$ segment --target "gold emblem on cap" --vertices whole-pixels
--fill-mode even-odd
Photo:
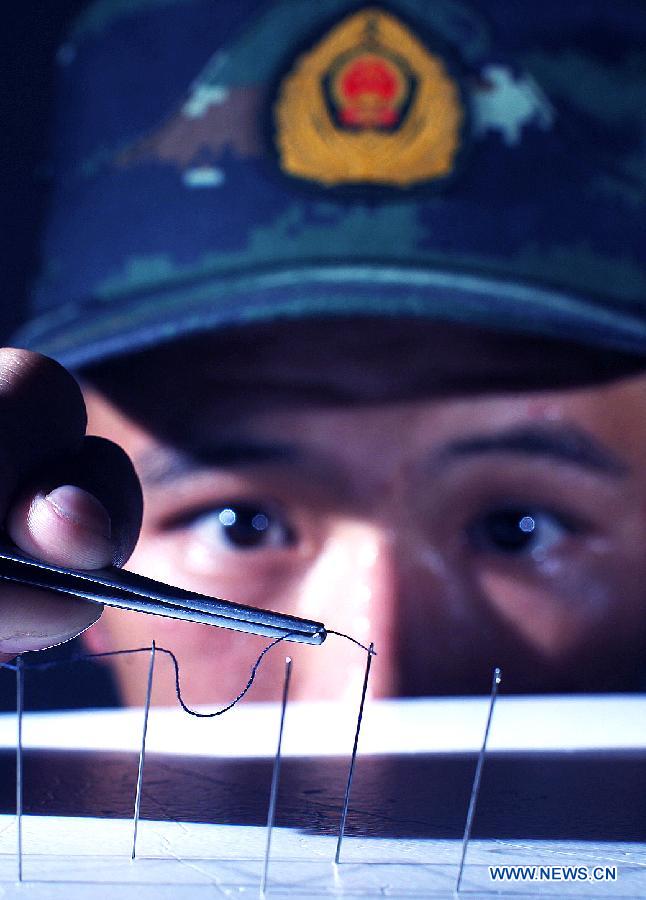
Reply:
[[[275,106],[276,141],[282,170],[290,175],[329,186],[369,183],[403,187],[448,176],[454,167],[464,113],[457,84],[448,73],[442,58],[430,52],[405,24],[388,12],[368,7],[342,20],[313,48],[300,57],[280,85]]]

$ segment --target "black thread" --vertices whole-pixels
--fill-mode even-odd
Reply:
[[[335,635],[343,638],[353,643],[372,656],[376,656],[377,654],[372,645],[368,647],[357,640],[348,635],[347,634],[332,630],[326,630],[328,635]]]
[[[174,667],[176,697],[182,709],[189,715],[200,718],[212,718],[217,717],[227,712],[243,699],[253,685],[258,669],[264,657],[273,647],[292,636],[291,632],[272,641],[261,652],[252,667],[249,679],[242,691],[229,704],[214,712],[202,713],[192,709],[185,703],[181,691],[179,662],[174,653],[166,648],[156,646],[156,652],[165,654],[170,657]],[[151,647],[140,647],[138,648],[124,649],[93,654],[75,654],[67,659],[42,662],[24,662],[24,670],[42,670],[89,661],[102,658],[146,652],[150,653]],[[327,634],[332,634],[348,640],[358,646],[371,655],[377,655],[374,649],[367,647],[349,635],[328,629]],[[15,672],[17,667],[9,663],[1,663],[0,667]]]

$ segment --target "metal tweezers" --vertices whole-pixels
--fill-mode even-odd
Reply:
[[[77,597],[118,608],[222,627],[238,631],[309,644],[321,644],[328,635],[323,624],[276,612],[242,605],[184,590],[113,567],[96,570],[84,571],[61,567],[33,559],[3,542],[0,546],[0,579]]]

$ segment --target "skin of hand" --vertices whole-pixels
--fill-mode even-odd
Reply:
[[[494,664],[504,668],[506,691],[616,690],[634,686],[642,675],[646,644],[646,415],[646,382],[641,363],[553,342],[507,337],[433,322],[342,322],[286,324],[175,343],[83,374],[92,431],[121,442],[132,458],[144,488],[146,506],[140,541],[128,565],[133,571],[208,594],[313,618],[377,646],[371,686],[374,696],[451,694],[487,691]],[[218,704],[236,695],[265,639],[109,609],[83,639],[93,652],[150,644],[152,637],[178,654],[187,701]],[[330,699],[359,690],[365,658],[355,647],[331,636],[322,647],[288,646],[294,661],[293,696]],[[112,664],[126,703],[142,702],[147,659],[119,657]],[[277,650],[265,658],[252,698],[275,699],[280,689],[284,654]],[[154,703],[175,701],[171,668],[161,659],[155,678]]]
[[[0,455],[0,513],[7,538],[31,556],[54,564],[92,570],[110,564],[123,565],[135,546],[142,517],[142,498],[138,479],[124,451],[104,438],[86,436],[86,411],[79,385],[65,369],[48,358],[27,351],[8,348],[0,349],[0,416],[3,439]],[[101,614],[101,606],[91,602],[7,583],[0,586],[0,661],[7,661],[20,652],[37,650],[69,640],[89,627]]]

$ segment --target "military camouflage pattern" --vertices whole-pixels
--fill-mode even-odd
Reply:
[[[506,0],[392,0],[379,6],[338,0],[98,0],[79,18],[58,54],[61,94],[53,152],[55,178],[51,214],[43,242],[43,268],[34,292],[31,318],[15,340],[76,366],[201,330],[281,317],[385,314],[432,317],[570,339],[646,354],[646,266],[644,216],[646,189],[646,11],[640,2],[587,0],[510,3]],[[363,184],[343,190],[288,176],[279,165],[272,108],[282,77],[343,17],[368,6],[389,11],[445,61],[466,108],[458,160],[449,180],[400,188]]]

